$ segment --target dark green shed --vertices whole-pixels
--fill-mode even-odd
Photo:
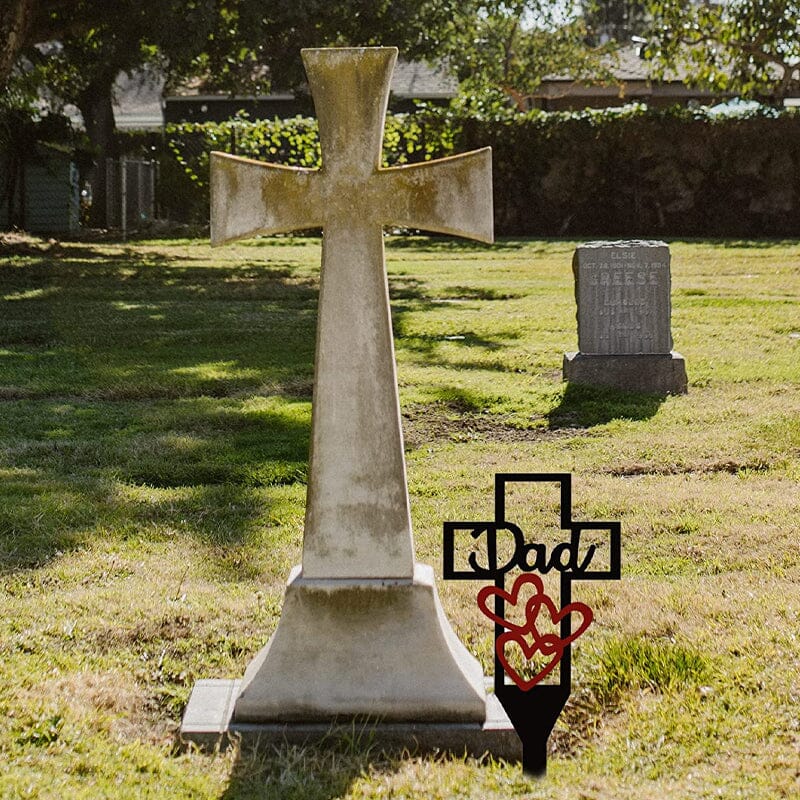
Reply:
[[[80,186],[77,166],[67,152],[41,147],[26,163],[12,167],[8,159],[0,156],[0,229],[7,229],[14,224],[32,233],[66,233],[78,230],[80,223]]]

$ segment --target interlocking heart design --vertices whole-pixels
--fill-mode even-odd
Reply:
[[[544,591],[543,583],[539,575],[524,572],[516,579],[510,592],[495,586],[488,586],[481,589],[477,597],[478,606],[483,614],[507,630],[497,638],[495,646],[497,656],[506,673],[521,690],[527,691],[546,677],[560,661],[566,648],[586,630],[593,620],[593,612],[589,606],[578,602],[571,602],[559,610],[553,601]],[[524,605],[524,622],[520,624],[499,616],[489,605],[489,599],[499,597],[516,608],[522,588],[530,584],[534,591]],[[514,645],[519,647],[527,661],[531,661],[537,653],[549,659],[542,668],[529,679],[524,679],[509,662],[506,649]],[[570,614],[581,615],[581,624],[568,636],[563,638],[553,633],[542,633],[537,627],[537,620],[542,607],[547,610],[552,626],[557,626]]]

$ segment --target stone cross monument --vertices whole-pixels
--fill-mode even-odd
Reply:
[[[324,235],[317,335],[310,460],[302,565],[292,570],[277,631],[247,669],[233,707],[233,722],[247,723],[325,721],[337,716],[368,715],[390,721],[482,722],[487,716],[482,669],[453,633],[440,605],[431,568],[415,562],[411,528],[383,242],[383,226],[395,225],[493,241],[490,148],[436,161],[397,168],[381,168],[381,150],[390,79],[397,53],[395,48],[305,49],[302,54],[318,116],[322,157],[321,170],[289,168],[217,153],[212,154],[211,238],[214,245],[250,236],[321,227]]]

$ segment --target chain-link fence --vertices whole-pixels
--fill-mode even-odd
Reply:
[[[120,229],[124,232],[142,227],[156,219],[156,188],[158,180],[159,164],[155,161],[131,159],[123,157],[118,160],[106,159],[106,227]]]

